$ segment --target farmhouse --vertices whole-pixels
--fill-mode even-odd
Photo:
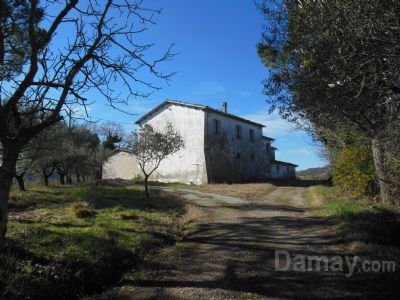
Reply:
[[[167,182],[182,182],[196,184],[227,182],[241,182],[294,177],[296,165],[289,163],[275,160],[275,153],[277,149],[272,146],[274,139],[263,136],[262,129],[264,125],[245,119],[227,112],[227,103],[223,102],[221,111],[208,106],[188,103],[172,100],[166,100],[141,117],[136,123],[141,127],[147,123],[155,128],[161,130],[170,122],[181,135],[184,142],[184,147],[176,153],[166,158],[152,176],[152,180]],[[103,167],[103,179],[110,179],[117,178],[130,179],[142,176],[134,156],[123,150],[116,150],[106,162]]]

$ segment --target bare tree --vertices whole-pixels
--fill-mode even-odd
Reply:
[[[174,129],[170,123],[168,123],[165,128],[161,131],[154,129],[151,125],[147,124],[137,132],[133,133],[130,148],[131,152],[137,157],[138,163],[144,175],[145,191],[147,201],[149,198],[148,179],[159,166],[162,161],[168,156],[180,150],[184,145],[181,135],[177,132]]]
[[[7,230],[8,198],[18,156],[22,149],[32,138],[45,129],[61,120],[65,116],[71,116],[78,106],[87,115],[86,106],[91,103],[85,96],[89,90],[97,90],[111,107],[119,109],[121,104],[126,104],[131,97],[147,97],[155,90],[160,89],[161,82],[168,81],[173,74],[159,71],[159,64],[173,57],[170,48],[159,57],[155,57],[154,51],[148,51],[154,44],[140,42],[139,34],[145,32],[149,25],[154,23],[153,17],[161,12],[155,9],[144,7],[142,1],[116,0],[87,1],[71,0],[63,1],[59,0],[27,1],[18,1],[24,4],[24,9],[27,13],[16,16],[3,13],[15,11],[11,9],[4,10],[0,15],[0,64],[4,63],[15,48],[15,37],[6,28],[14,26],[25,43],[24,52],[20,54],[21,66],[17,75],[13,76],[0,75],[0,146],[2,150],[0,173],[0,243],[4,240]],[[9,8],[12,1],[0,0],[0,8]],[[119,91],[114,84],[118,82],[124,86],[123,92]]]

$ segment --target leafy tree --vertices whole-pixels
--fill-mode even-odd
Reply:
[[[0,0],[0,80],[9,80],[18,75],[22,72],[22,67],[30,55],[29,50],[28,31],[29,24],[25,21],[29,19],[30,9],[30,2],[26,0],[13,1],[11,0]],[[40,7],[36,7],[34,20],[32,20],[35,24],[36,27],[44,17],[44,12]]]
[[[34,138],[29,142],[28,147],[28,151],[34,154],[30,156],[34,158],[33,165],[32,167],[35,173],[43,178],[43,182],[47,187],[49,183],[49,178],[53,175],[60,160],[64,152],[63,142],[65,138],[66,129],[66,125],[62,123],[58,123],[43,131]]]
[[[352,124],[341,124],[336,127],[337,128],[315,127],[311,133],[314,140],[320,143],[324,149],[325,154],[326,152],[325,158],[332,163],[340,152],[349,147],[365,147],[365,145],[369,145],[368,137],[363,134],[356,129]],[[371,152],[370,146],[368,151]],[[372,160],[372,153],[371,158]]]
[[[149,199],[148,180],[154,171],[158,168],[160,164],[165,158],[181,149],[184,145],[181,135],[174,130],[173,126],[169,123],[162,131],[155,129],[149,124],[144,125],[138,132],[134,132],[132,135],[129,148],[133,154],[137,157],[138,163],[144,175],[145,191],[147,201]]]
[[[104,163],[107,159],[112,151],[118,148],[122,148],[127,147],[127,139],[124,128],[121,124],[116,122],[109,121],[98,125],[97,123],[89,124],[90,129],[97,134],[100,140],[101,144],[97,149],[93,157],[94,161],[96,165],[95,169],[95,179],[102,179],[102,168]]]
[[[29,18],[29,1],[23,0],[18,1],[0,0],[0,82],[12,80],[22,72],[22,67],[30,54],[28,50],[28,32],[27,34],[28,24],[24,21]],[[14,176],[17,180],[20,190],[25,190],[24,177],[30,166],[30,160],[27,156],[27,151],[22,151],[18,159]],[[43,10],[36,7],[34,24],[37,26],[43,17]],[[0,159],[2,156],[3,148],[0,141]],[[0,93],[0,102],[3,95],[3,93]],[[0,91],[2,91],[2,85],[0,85]]]
[[[398,73],[400,65],[400,26],[398,15],[400,4],[397,0],[345,0],[341,1],[331,0],[270,0],[257,2],[266,19],[266,23],[263,41],[258,45],[258,53],[270,73],[264,84],[264,90],[273,109],[278,109],[283,117],[294,122],[308,121],[313,129],[328,129],[332,131],[341,126],[349,124],[367,138],[372,150],[375,168],[379,182],[381,197],[384,202],[399,204],[398,191],[399,182],[393,180],[389,159],[397,150],[389,147],[398,137],[397,129],[400,123],[400,83]]]
[[[93,133],[87,126],[83,125],[75,125],[71,130],[72,143],[73,147],[72,157],[74,158],[74,162],[72,166],[75,177],[78,183],[80,179],[86,175],[93,175],[96,167],[96,163],[94,157],[97,151],[100,146],[100,142],[99,138],[96,133]]]
[[[1,68],[7,70],[4,65],[14,54],[15,47],[10,47],[17,36],[14,32],[22,34],[23,47],[17,47],[24,49],[18,76],[8,76],[12,73],[2,71],[0,97],[0,141],[2,152],[0,171],[0,244],[4,241],[7,229],[9,191],[12,183],[18,158],[23,148],[39,133],[63,119],[65,115],[80,106],[86,111],[88,100],[84,95],[89,90],[96,89],[111,107],[117,107],[133,97],[147,97],[151,92],[160,88],[160,83],[168,80],[173,74],[166,74],[159,71],[159,65],[173,56],[170,49],[158,57],[151,53],[151,58],[147,54],[153,43],[139,43],[137,36],[146,31],[148,24],[154,24],[153,17],[161,11],[143,6],[142,1],[125,0],[83,1],[74,0],[62,1],[43,0],[22,1],[0,0],[0,58]],[[121,82],[125,87],[123,95],[112,85],[116,82]],[[7,24],[15,25],[16,29],[9,33]],[[58,34],[64,37],[62,41],[55,38]],[[20,14],[15,8],[15,4],[22,9]]]
[[[376,176],[370,149],[364,146],[365,147],[348,147],[342,150],[335,158],[332,168],[332,173],[335,185],[343,192],[349,196],[359,198],[365,196],[373,196],[375,193],[375,186]]]
[[[17,181],[20,191],[26,191],[25,184],[25,176],[28,171],[30,167],[31,160],[27,157],[25,151],[21,152],[20,156],[17,162],[16,168],[14,176]]]
[[[101,137],[103,141],[102,143],[105,148],[111,150],[111,151],[117,149],[123,141],[125,137],[125,132],[121,124],[114,122],[107,122],[105,123],[100,125],[98,132],[99,136]]]
[[[64,126],[59,132],[58,135],[60,135],[60,144],[62,148],[62,152],[58,156],[57,160],[56,171],[59,175],[61,184],[72,183],[73,174],[79,183],[81,176],[87,175],[91,175],[95,166],[93,162],[93,156],[99,146],[99,139],[96,133],[91,132],[89,128],[83,125],[75,125],[71,127]]]
[[[117,149],[117,148],[116,144],[120,143],[122,141],[122,137],[118,136],[119,135],[114,135],[110,133],[109,133],[106,138],[104,142],[103,141],[103,145],[106,149],[113,150]]]

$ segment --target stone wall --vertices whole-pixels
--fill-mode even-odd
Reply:
[[[262,140],[262,128],[243,121],[238,120],[216,113],[210,112],[206,112],[206,155],[209,167],[209,182],[239,182],[265,179],[266,159],[264,144]],[[215,133],[215,124],[216,120],[219,124],[219,131]],[[237,136],[237,126],[240,126],[240,137]],[[250,140],[250,130],[253,130],[253,140]]]

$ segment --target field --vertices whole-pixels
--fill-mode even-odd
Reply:
[[[7,243],[0,255],[0,298],[9,299],[68,299],[99,292],[120,279],[127,270],[135,269],[145,256],[163,247],[173,244],[193,228],[190,218],[190,207],[180,198],[171,194],[153,191],[152,198],[148,203],[145,199],[142,187],[95,187],[89,184],[69,186],[56,186],[48,188],[41,186],[33,186],[26,192],[13,191],[11,195],[8,238]]]
[[[99,185],[85,184],[49,187],[31,186],[27,192],[13,191],[11,195],[8,240],[0,255],[0,299],[120,299],[136,299],[140,294],[145,298],[197,298],[236,299],[265,297],[292,298],[318,298],[322,295],[374,298],[379,295],[394,295],[398,293],[399,272],[381,273],[358,273],[348,279],[342,273],[302,272],[274,273],[273,250],[283,249],[293,254],[303,253],[305,244],[308,255],[359,256],[361,261],[395,261],[397,268],[400,262],[400,212],[396,209],[377,202],[347,199],[341,196],[331,187],[312,185],[312,181],[188,186],[181,184],[152,184],[150,201],[145,200],[142,184],[131,182],[105,181]],[[316,286],[311,292],[308,287],[312,284]],[[333,284],[334,292],[328,289]],[[271,290],[271,281],[275,284]]]

